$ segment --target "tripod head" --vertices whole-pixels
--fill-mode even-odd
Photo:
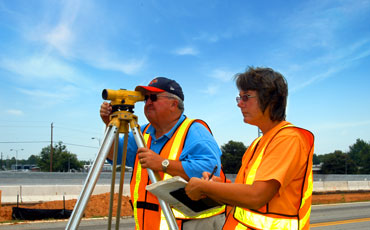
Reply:
[[[123,111],[121,110],[127,111],[133,113],[134,106],[136,102],[140,101],[144,101],[144,95],[139,91],[130,91],[123,89],[118,90],[104,89],[102,92],[102,98],[105,100],[110,100],[111,102],[112,108],[112,112],[119,111]]]

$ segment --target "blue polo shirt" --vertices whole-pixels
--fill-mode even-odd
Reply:
[[[189,129],[179,160],[182,162],[183,169],[189,178],[194,177],[201,178],[204,171],[211,172],[217,164],[218,169],[215,175],[219,177],[221,166],[221,160],[220,160],[222,153],[216,141],[209,131],[201,124],[197,122],[194,122]],[[169,132],[157,139],[155,136],[156,129],[152,126],[150,126],[147,131],[151,136],[151,142],[150,149],[158,154],[167,142],[172,136],[178,127],[186,117],[183,113],[179,120],[173,128]],[[126,165],[130,167],[134,167],[135,160],[138,147],[137,146],[131,131],[129,134],[127,150]],[[121,162],[123,147],[123,135],[120,137],[118,151],[118,162]],[[142,133],[146,125],[141,128]]]

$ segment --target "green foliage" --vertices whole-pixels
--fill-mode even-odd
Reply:
[[[320,164],[321,161],[320,160],[317,154],[313,154],[313,164],[316,165]]]
[[[336,150],[335,152],[316,156],[318,161],[323,163],[321,170],[321,173],[328,174],[370,174],[370,143],[364,141],[360,139],[357,139],[355,144],[349,146],[349,152],[345,153],[341,151]],[[315,154],[314,156],[314,163],[315,161]]]
[[[226,144],[222,145],[221,148],[222,153],[221,162],[223,167],[224,173],[232,174],[236,174],[241,166],[243,154],[244,154],[247,148],[242,142],[238,142],[232,141],[231,140]]]
[[[342,151],[337,150],[333,153],[325,154],[323,158],[323,164],[321,170],[322,174],[353,174],[357,172],[357,168],[355,162],[350,158],[348,154],[342,152]]]
[[[36,165],[39,160],[39,156],[31,155],[28,159],[27,161],[29,163],[27,164]]]
[[[58,144],[53,147],[52,167],[53,167],[52,171],[63,172],[68,172],[68,171],[73,169],[75,170],[79,170],[83,167],[82,163],[78,161],[76,154],[73,154],[68,151],[67,152],[66,146],[61,143],[63,142],[59,142]],[[48,146],[43,148],[40,154],[40,156],[37,163],[41,170],[42,171],[50,171],[50,150],[51,152],[50,146]]]
[[[350,151],[349,149],[348,155],[354,160],[356,164],[359,168],[359,172],[363,174],[365,174],[370,173],[370,143],[368,143],[360,139],[357,139],[355,144],[349,147]]]

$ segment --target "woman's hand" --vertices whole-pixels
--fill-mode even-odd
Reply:
[[[204,182],[206,182],[202,177],[202,179],[194,177],[190,179],[185,189],[186,194],[188,195],[190,199],[194,200],[198,200],[206,197],[207,196],[203,194],[202,190],[202,186]]]

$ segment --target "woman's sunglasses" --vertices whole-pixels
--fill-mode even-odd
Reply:
[[[253,98],[257,96],[251,96],[253,95],[244,94],[246,95],[237,96],[236,98],[236,102],[239,103],[240,101],[247,102],[249,98]]]

